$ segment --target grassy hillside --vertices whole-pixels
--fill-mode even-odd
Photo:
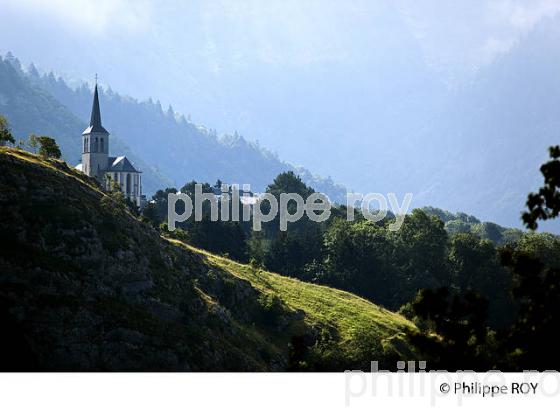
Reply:
[[[103,193],[92,180],[68,167],[64,162],[43,159],[23,151],[0,148],[0,297],[0,322],[6,337],[0,359],[2,369],[98,370],[329,370],[368,368],[372,359],[394,366],[394,359],[414,357],[402,336],[404,330],[413,325],[402,317],[346,292],[302,282],[231,261],[165,238],[130,214],[119,204]]]

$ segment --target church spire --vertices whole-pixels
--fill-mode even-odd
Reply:
[[[97,84],[95,86],[94,94],[93,103],[90,122],[90,126],[95,127],[100,127],[101,125],[101,119],[99,103],[98,95],[98,91]]]
[[[84,133],[86,132],[108,133],[103,127],[101,123],[101,118],[99,100],[98,94],[97,79],[97,74],[96,77],[96,82],[94,90],[93,102],[89,126]]]

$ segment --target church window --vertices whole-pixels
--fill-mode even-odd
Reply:
[[[126,193],[129,197],[130,194],[131,188],[131,182],[130,173],[127,173],[126,178]]]

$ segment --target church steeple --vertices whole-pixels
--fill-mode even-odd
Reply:
[[[97,83],[95,84],[93,102],[91,114],[89,127],[84,131],[84,134],[93,132],[100,133],[108,133],[103,127],[101,123],[101,118],[99,102],[98,91]]]
[[[99,98],[98,87],[96,82],[94,90],[92,108],[89,126],[82,132],[82,171],[88,175],[96,177],[100,182],[104,182],[104,176],[109,164],[109,133],[102,125],[101,120]]]
[[[99,94],[96,74],[92,107],[89,126],[82,132],[82,163],[75,167],[85,174],[96,179],[104,188],[110,191],[114,188],[113,182],[117,183],[125,197],[133,202],[138,208],[142,207],[146,197],[142,193],[142,184],[141,171],[137,170],[125,156],[113,157],[109,157],[109,150],[110,136],[106,129],[102,126],[99,99]]]

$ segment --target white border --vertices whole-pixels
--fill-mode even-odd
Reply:
[[[277,373],[47,373],[0,373],[0,409],[70,409],[74,410],[131,409],[293,409],[337,409],[412,408],[419,409],[439,407],[452,408],[481,409],[507,406],[508,410],[533,406],[539,409],[557,409],[560,404],[560,379],[557,374],[538,374],[502,373],[496,376],[483,373],[457,374],[382,373],[374,376],[370,373],[347,373],[299,374]],[[483,383],[507,383],[528,381],[539,382],[541,386],[536,394],[518,395],[502,395],[498,397],[462,396],[450,393],[442,394],[438,389],[441,383],[470,382],[474,380]],[[393,387],[392,393],[387,390],[390,383]]]

